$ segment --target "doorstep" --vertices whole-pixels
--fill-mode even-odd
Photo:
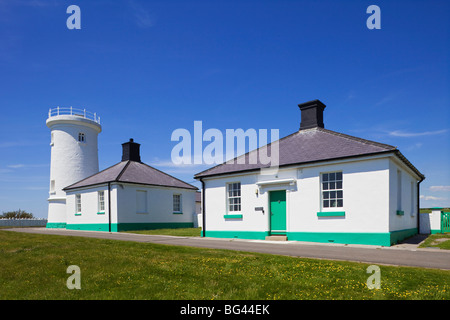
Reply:
[[[267,236],[266,235],[265,240],[274,241],[287,241],[287,236],[285,235],[270,235],[272,236]]]

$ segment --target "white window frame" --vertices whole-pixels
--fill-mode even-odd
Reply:
[[[401,211],[403,210],[402,199],[402,172],[401,170],[397,170],[397,211]]]
[[[226,200],[227,212],[230,213],[241,212],[242,206],[242,186],[240,182],[231,182],[226,184]]]
[[[75,194],[75,214],[77,215],[81,215],[82,209],[82,205],[81,194]]]
[[[341,211],[344,207],[343,182],[343,171],[332,171],[330,172],[324,172],[320,173],[320,199],[321,203],[320,207],[324,210],[335,210],[340,209]],[[332,204],[337,204],[333,207]],[[333,203],[330,201],[334,201]]]
[[[181,213],[182,211],[182,195],[180,194],[173,194],[173,212],[176,213]],[[175,206],[178,205],[178,208]]]
[[[104,190],[99,190],[97,194],[98,194],[98,213],[104,213],[105,211],[105,194]]]

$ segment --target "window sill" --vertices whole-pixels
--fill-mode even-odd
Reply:
[[[400,210],[397,210],[396,213],[396,215],[404,215],[404,211]]]
[[[224,218],[227,219],[239,219],[243,217],[243,215],[241,214],[228,214],[224,215]]]
[[[81,216],[81,213],[75,213],[75,216]]]
[[[183,214],[183,212],[173,212],[173,214]]]
[[[332,211],[328,212],[317,212],[317,216],[320,217],[345,217],[345,211]]]
[[[104,211],[102,212],[97,212],[98,215],[102,215],[106,213]]]

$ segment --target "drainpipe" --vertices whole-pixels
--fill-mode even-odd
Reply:
[[[108,222],[109,226],[109,232],[111,232],[111,184],[112,183],[108,182],[108,214],[109,224]]]
[[[201,178],[200,180],[202,184],[202,236],[205,237],[206,218],[205,209],[205,183]]]

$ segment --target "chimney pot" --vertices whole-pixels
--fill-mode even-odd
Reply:
[[[323,111],[326,106],[319,100],[313,100],[298,105],[301,111],[301,117],[300,130],[318,127],[324,128],[323,117]]]

